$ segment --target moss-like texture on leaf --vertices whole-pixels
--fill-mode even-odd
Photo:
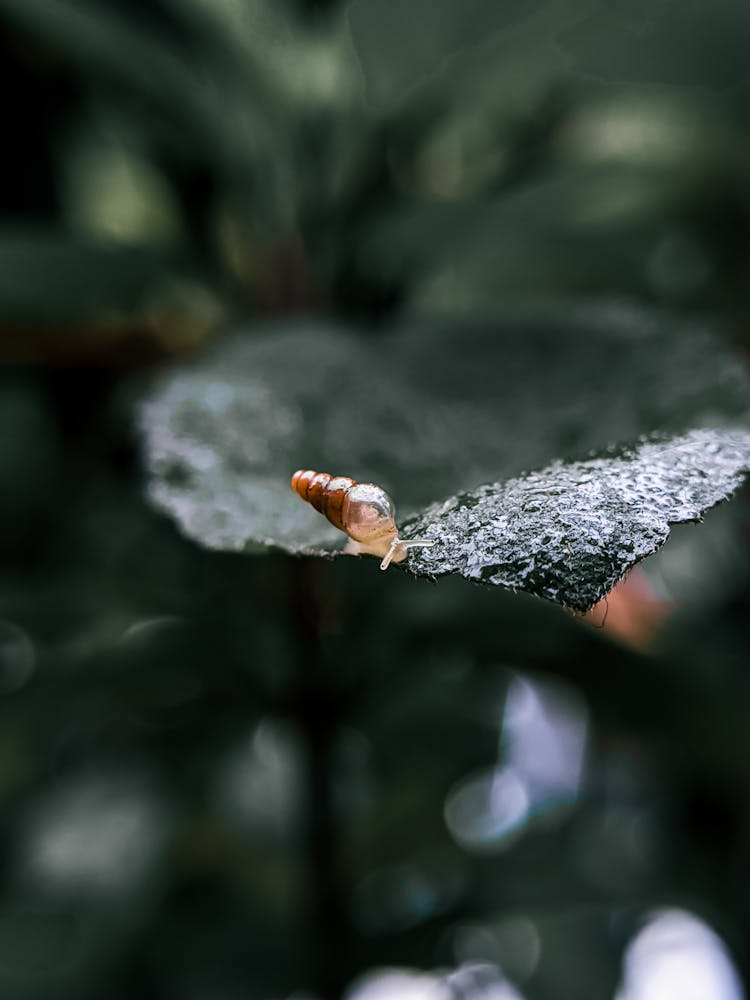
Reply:
[[[657,315],[615,307],[517,315],[498,322],[467,326],[417,324],[368,340],[317,322],[281,325],[230,339],[196,363],[167,377],[140,410],[153,501],[173,516],[184,533],[206,547],[237,552],[272,546],[294,554],[331,555],[340,552],[344,537],[289,490],[289,476],[299,466],[381,484],[392,494],[407,535],[435,537],[435,548],[411,551],[405,567],[420,576],[458,573],[471,580],[522,590],[583,610],[596,603],[633,564],[662,545],[672,523],[697,519],[736,488],[750,465],[750,431],[745,430],[750,394],[744,371],[705,330]]]

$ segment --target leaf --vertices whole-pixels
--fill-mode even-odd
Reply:
[[[406,566],[416,574],[432,577],[455,572],[473,580],[530,592],[583,610],[594,604],[631,565],[664,543],[671,523],[694,519],[737,487],[750,463],[750,432],[741,428],[750,409],[750,387],[743,371],[705,330],[664,315],[615,307],[521,312],[491,324],[414,324],[368,341],[318,322],[271,326],[251,337],[235,337],[191,366],[176,371],[155,389],[139,411],[153,502],[172,516],[187,536],[212,550],[245,551],[264,545],[296,554],[335,555],[344,537],[291,491],[288,478],[297,467],[314,468],[381,484],[395,499],[408,534],[437,538],[434,549],[411,553]],[[635,442],[645,433],[660,437],[581,462],[581,456],[616,442]]]
[[[154,289],[174,263],[165,255],[143,246],[121,244],[111,241],[75,237],[58,228],[41,226],[27,226],[0,229],[0,322],[35,323],[57,326],[73,321],[111,318],[130,314]]]
[[[526,591],[583,611],[590,609],[637,561],[658,550],[669,535],[670,525],[699,519],[703,512],[729,496],[740,485],[750,468],[750,430],[694,430],[686,434],[645,443],[620,455],[570,463],[557,462],[540,471],[502,483],[493,483],[446,500],[410,523],[406,534],[436,539],[434,548],[414,550],[409,568],[419,575],[458,573],[468,579]]]
[[[674,173],[658,169],[639,169],[610,165],[562,168],[501,196],[473,201],[411,200],[384,211],[368,227],[352,254],[361,273],[381,275],[390,280],[402,275],[436,277],[429,289],[434,297],[440,276],[451,277],[471,304],[477,303],[477,286],[485,275],[486,286],[503,295],[554,287],[629,288],[641,286],[648,274],[643,265],[664,233],[662,218],[678,204],[684,192]]]
[[[150,112],[155,112],[181,151],[201,158],[209,148],[215,160],[254,166],[259,155],[272,150],[277,153],[284,113],[245,58],[244,78],[238,76],[237,60],[230,49],[220,49],[220,55],[202,65],[196,48],[182,47],[139,24],[139,19],[120,14],[110,6],[70,0],[0,0],[0,10],[6,19],[58,54],[94,83],[98,95],[104,81],[111,85],[117,101],[141,101]],[[208,48],[208,29],[203,26],[203,46]]]
[[[747,6],[734,0],[723,0],[708,7],[668,2],[656,5],[648,2],[633,3],[618,1],[602,6],[578,23],[560,32],[559,43],[572,60],[574,69],[588,75],[621,81],[661,82],[679,86],[701,86],[721,90],[741,83],[747,76],[745,41],[750,23]]]
[[[510,69],[514,96],[554,68],[557,81],[566,66],[557,45],[557,34],[598,9],[591,0],[545,0],[523,3],[512,0],[502,4],[478,0],[459,5],[449,0],[420,0],[407,5],[391,0],[353,0],[347,8],[350,29],[370,103],[381,108],[421,99],[426,91],[439,91],[442,105],[448,104],[458,91],[465,91],[470,106],[481,106],[490,96],[481,89],[490,81],[489,94]],[[478,86],[474,72],[478,67],[481,82]]]
[[[349,6],[349,21],[372,100],[382,101],[418,82],[441,68],[444,61],[465,47],[472,48],[496,31],[529,17],[528,6],[517,2],[499,5],[482,0],[470,0],[468,8],[448,2],[421,2],[408,5],[399,4],[391,0],[375,4],[370,0],[356,0]],[[540,5],[538,1],[531,6],[532,11]]]

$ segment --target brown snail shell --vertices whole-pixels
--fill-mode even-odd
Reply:
[[[311,470],[298,470],[291,478],[291,488],[304,500],[308,502],[335,526],[350,537],[347,551],[355,553],[368,553],[382,557],[381,569],[386,569],[391,562],[400,562],[405,559],[408,548],[420,546],[429,547],[436,543],[432,540],[403,540],[399,538],[395,520],[395,508],[390,496],[380,487],[371,483],[359,483],[348,477],[337,477]]]

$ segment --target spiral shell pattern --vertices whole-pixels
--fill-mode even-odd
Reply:
[[[346,532],[344,521],[344,506],[348,492],[357,482],[349,477],[333,477],[329,474],[308,470],[297,470],[291,478],[291,487],[299,496],[327,518],[337,529]]]

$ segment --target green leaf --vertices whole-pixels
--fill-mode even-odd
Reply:
[[[729,418],[740,425],[750,408],[750,390],[743,372],[704,329],[658,315],[615,307],[573,311],[566,320],[539,311],[475,326],[416,324],[370,343],[318,322],[273,326],[255,336],[231,339],[197,363],[167,377],[140,411],[153,502],[174,517],[184,533],[208,548],[240,552],[266,545],[297,554],[338,554],[344,537],[290,490],[289,479],[295,468],[312,468],[383,485],[395,499],[410,533],[437,539],[435,548],[409,554],[408,569],[421,576],[458,573],[470,579],[534,593],[583,610],[597,601],[632,564],[664,543],[671,523],[693,519],[735,490],[750,462],[750,433],[721,427]],[[595,449],[657,433],[660,439],[586,461],[571,461]],[[433,503],[451,491],[459,495]]]
[[[573,60],[573,68],[585,74],[619,81],[660,82],[676,85],[701,86],[722,89],[738,84],[747,78],[746,42],[750,28],[750,12],[745,4],[736,0],[722,0],[710,5],[677,3],[672,0],[657,4],[645,0],[614,0],[560,33],[560,44]]]
[[[619,455],[569,463],[555,463],[542,470],[504,483],[491,483],[442,502],[409,524],[406,536],[436,539],[434,548],[413,550],[409,568],[418,575],[443,575],[456,572],[470,580],[524,590],[585,612],[602,598],[635,563],[658,550],[668,537],[671,525],[699,519],[702,513],[734,492],[750,469],[750,430],[711,429],[646,442]]]
[[[93,81],[99,97],[103,83],[114,87],[117,102],[140,101],[159,118],[181,149],[202,158],[207,147],[215,159],[226,164],[240,162],[246,168],[255,164],[259,154],[278,149],[282,109],[274,101],[247,57],[241,71],[236,56],[229,47],[221,47],[203,62],[194,50],[180,46],[140,27],[137,20],[123,16],[104,5],[63,0],[0,0],[0,10],[10,21],[63,57],[83,75]]]
[[[466,4],[458,5],[448,0],[421,0],[408,4],[400,4],[394,0],[354,0],[349,7],[349,23],[362,68],[369,98],[376,104],[387,104],[422,82],[441,74],[448,60],[463,53],[471,55],[480,45],[497,34],[510,31],[530,20],[540,10],[549,6],[542,0],[523,4],[517,0],[500,4],[482,0],[471,0]]]
[[[38,323],[59,326],[72,322],[90,319],[107,320],[131,313],[168,272],[169,258],[149,248],[108,241],[75,237],[55,227],[27,227],[0,230],[0,322]]]

